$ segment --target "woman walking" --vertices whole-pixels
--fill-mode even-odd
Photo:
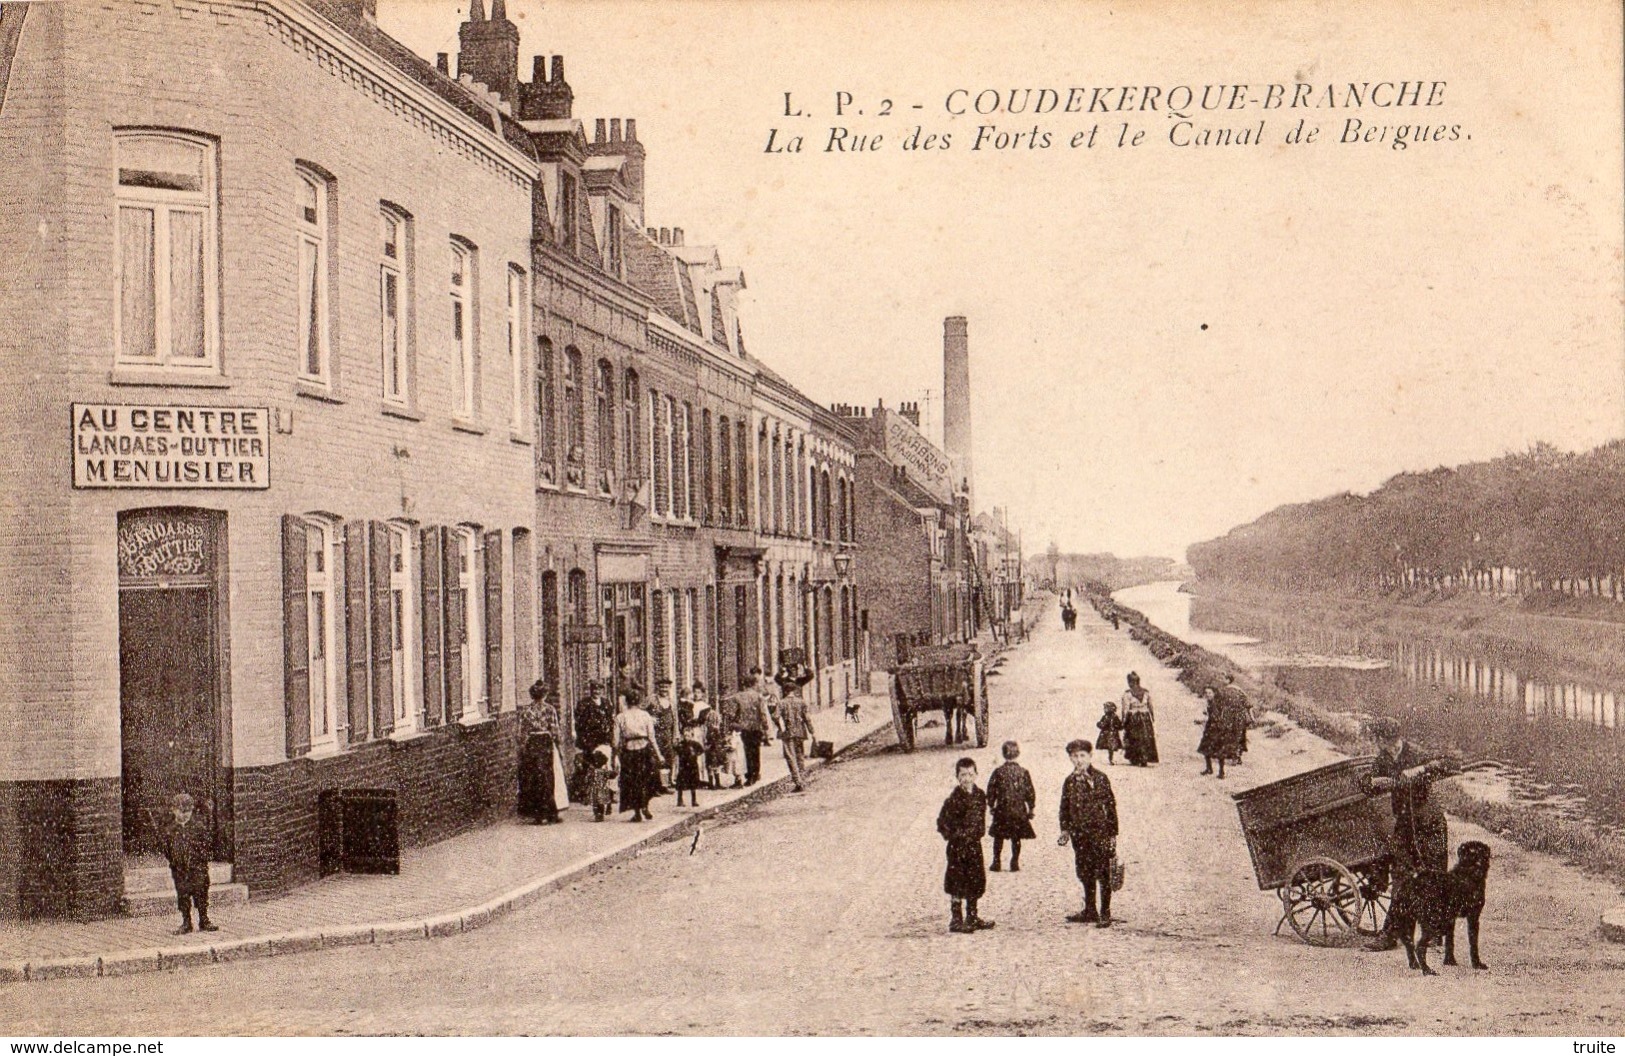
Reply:
[[[1154,712],[1150,693],[1141,683],[1139,674],[1131,671],[1127,677],[1127,688],[1120,701],[1124,728],[1124,751],[1127,761],[1132,765],[1143,767],[1159,761],[1154,728]]]
[[[557,793],[559,720],[557,710],[544,683],[538,680],[529,688],[530,703],[520,707],[521,744],[518,766],[519,791],[518,813],[535,824],[559,823],[559,797]]]
[[[650,818],[649,801],[661,788],[659,770],[667,764],[656,741],[654,718],[644,708],[640,694],[634,690],[627,693],[627,708],[614,719],[615,744],[620,760],[620,812],[633,811],[632,822],[640,822]]]
[[[1226,762],[1239,759],[1241,735],[1245,728],[1245,717],[1241,715],[1241,724],[1238,728],[1236,711],[1215,687],[1209,686],[1203,690],[1203,697],[1207,704],[1207,717],[1202,737],[1197,750],[1204,757],[1205,765],[1202,775],[1214,774],[1213,764],[1216,759],[1218,763],[1217,778],[1224,779]]]

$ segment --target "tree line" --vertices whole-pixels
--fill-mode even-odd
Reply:
[[[1284,591],[1381,589],[1469,590],[1519,596],[1544,592],[1625,600],[1625,441],[1616,441],[1584,453],[1568,453],[1543,443],[1494,460],[1397,475],[1366,496],[1346,493],[1307,503],[1282,506],[1220,538],[1190,546],[1186,558],[1201,579]]]

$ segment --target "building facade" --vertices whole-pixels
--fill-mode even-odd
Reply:
[[[0,511],[0,919],[117,913],[125,874],[152,853],[171,796],[190,792],[213,833],[215,855],[256,898],[284,891],[335,868],[327,847],[335,796],[356,788],[392,792],[403,845],[426,844],[509,812],[515,773],[515,703],[538,677],[573,701],[593,677],[648,691],[663,677],[725,693],[787,646],[803,647],[817,673],[817,701],[840,702],[861,683],[856,555],[856,450],[843,424],[745,351],[739,304],[744,274],[643,216],[644,151],[632,120],[578,122],[560,57],[520,81],[519,34],[500,1],[472,3],[455,59],[422,60],[379,29],[370,0],[148,0],[116,4],[3,4],[0,16],[0,254],[12,272],[0,292],[0,366],[13,381],[0,446],[11,468]]]

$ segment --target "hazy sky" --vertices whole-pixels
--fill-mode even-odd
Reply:
[[[1620,14],[1613,3],[1219,3],[1077,3],[547,2],[508,0],[527,77],[532,54],[564,54],[579,119],[635,117],[647,152],[647,223],[680,228],[746,271],[746,344],[821,403],[941,398],[941,318],[969,316],[978,505],[1009,504],[1030,548],[1173,554],[1279,505],[1345,490],[1367,491],[1398,471],[1495,456],[1540,440],[1583,449],[1625,432]],[[1175,147],[1167,111],[950,116],[953,90],[1070,89],[1108,86],[1239,85],[1254,103],[1232,112],[1189,111],[1197,127],[1266,128],[1261,145]],[[1446,81],[1438,107],[1261,109],[1268,84],[1325,86],[1353,82]],[[380,0],[380,24],[426,56],[454,51],[466,2]],[[1338,143],[1349,117],[1368,125],[1457,125],[1459,139],[1395,149],[1388,143]],[[969,150],[983,124],[1051,132],[1051,149]],[[831,124],[886,137],[874,153],[825,153]],[[948,151],[903,152],[898,145],[916,124],[954,139]],[[801,155],[765,153],[771,128],[806,139]],[[1281,139],[1305,117],[1321,141],[1287,147]],[[850,92],[866,116],[834,117],[835,92]],[[1139,147],[1115,145],[1123,120],[1146,133]],[[1092,149],[1068,144],[1098,122]],[[785,117],[785,91],[808,117]]]

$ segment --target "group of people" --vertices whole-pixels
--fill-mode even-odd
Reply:
[[[755,667],[739,691],[713,705],[702,682],[672,694],[672,680],[660,679],[652,702],[635,688],[624,689],[612,705],[601,680],[589,681],[587,695],[574,707],[573,726],[576,760],[573,772],[566,770],[559,703],[556,691],[540,680],[530,688],[530,702],[520,708],[519,814],[537,824],[557,823],[571,798],[591,806],[595,822],[620,811],[638,822],[652,818],[652,800],[675,791],[678,805],[698,805],[698,790],[752,786],[761,779],[761,749],[771,736],[779,739],[795,792],[803,792],[806,742],[813,732],[802,690],[814,677],[803,662],[785,662],[770,684]],[[571,772],[567,795],[563,776]]]
[[[1115,765],[1115,754],[1122,750],[1129,765],[1145,767],[1159,761],[1155,730],[1155,715],[1150,693],[1135,671],[1126,675],[1127,687],[1118,702],[1107,702],[1102,705],[1103,715],[1097,723],[1096,748],[1107,753],[1109,765]]]
[[[980,918],[979,902],[987,890],[987,868],[981,840],[990,833],[993,837],[992,873],[1002,871],[1003,844],[1008,841],[1011,849],[1009,872],[1020,872],[1021,841],[1037,838],[1032,823],[1036,809],[1036,792],[1029,773],[1018,763],[1019,743],[1007,740],[1001,748],[1005,762],[989,776],[986,792],[976,786],[977,767],[973,758],[960,758],[955,767],[956,785],[942,805],[936,825],[946,844],[945,893],[950,897],[950,933],[970,933],[994,927],[995,922]],[[1093,766],[1094,744],[1078,738],[1065,747],[1073,768],[1060,789],[1058,845],[1073,847],[1075,872],[1083,888],[1082,908],[1065,919],[1073,923],[1092,923],[1103,929],[1112,925],[1111,901],[1116,871],[1117,807],[1108,777]]]

